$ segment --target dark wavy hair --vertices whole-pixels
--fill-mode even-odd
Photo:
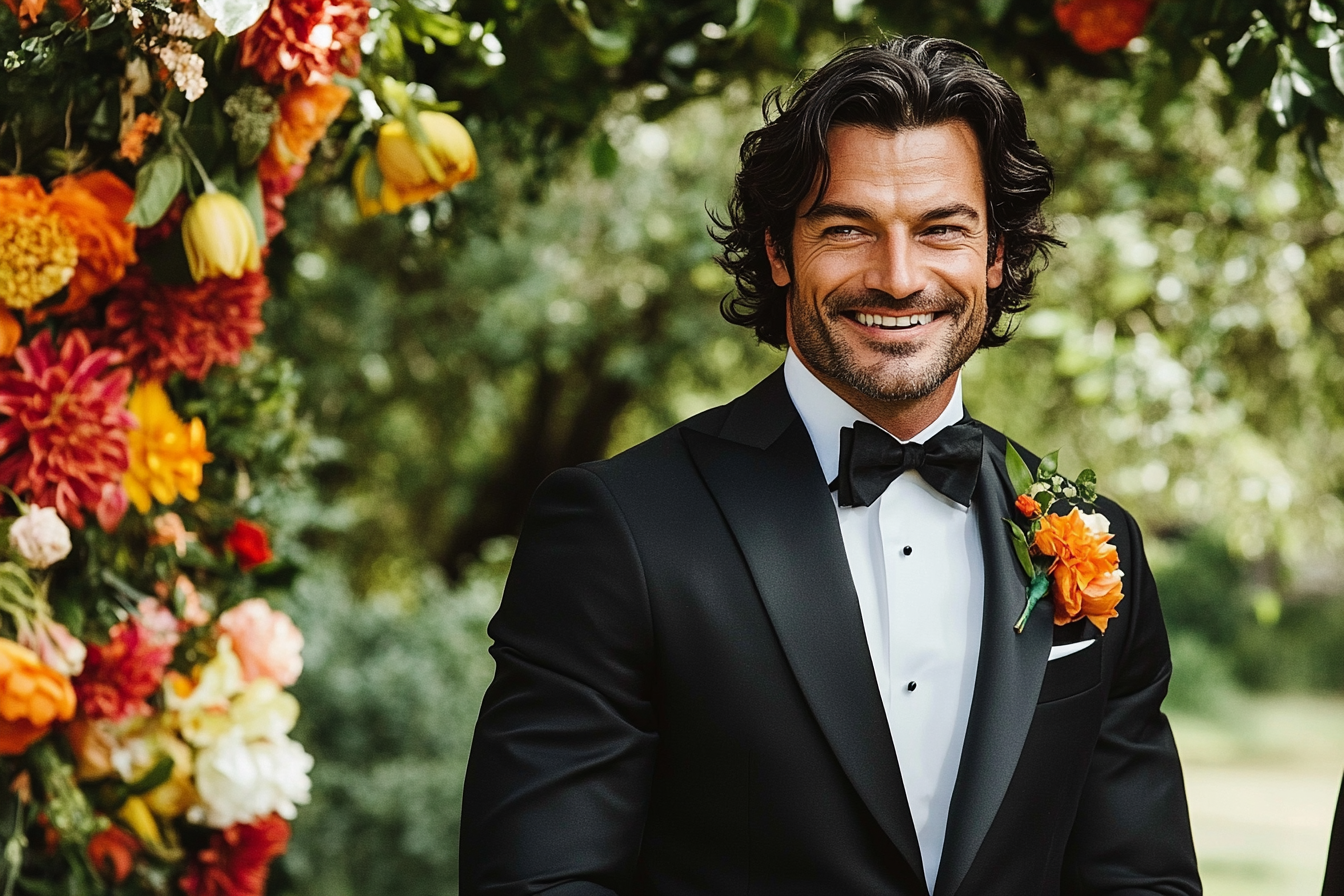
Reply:
[[[791,272],[791,239],[799,206],[818,179],[820,187],[814,205],[821,203],[831,175],[826,138],[832,126],[857,125],[893,132],[959,120],[971,126],[978,140],[987,196],[990,254],[1003,247],[1003,282],[988,292],[988,316],[980,347],[1003,345],[1011,337],[1011,328],[998,329],[1004,317],[1027,309],[1036,274],[1047,265],[1050,248],[1064,244],[1052,236],[1040,208],[1053,190],[1053,169],[1028,134],[1021,98],[972,48],[951,39],[911,36],[846,48],[808,78],[785,102],[777,88],[763,101],[764,126],[746,136],[726,220],[712,213],[711,233],[723,250],[716,260],[735,280],[737,291],[724,297],[720,311],[729,322],[754,329],[760,341],[782,348],[787,342],[785,308],[789,288],[775,285],[765,247],[767,234]]]

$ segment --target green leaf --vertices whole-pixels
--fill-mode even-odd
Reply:
[[[1309,38],[1315,47],[1324,49],[1339,44],[1341,40],[1341,32],[1328,25],[1320,23],[1314,23],[1308,27],[1307,32]]]
[[[1043,458],[1037,470],[1036,479],[1043,480],[1056,474],[1058,469],[1058,459],[1059,451],[1055,450]]]
[[[729,29],[731,33],[740,34],[751,24],[755,17],[760,4],[760,0],[738,0],[735,20]]]
[[[142,795],[165,783],[170,779],[174,766],[173,758],[165,755],[137,781],[127,784],[126,788],[128,795]]]
[[[1007,473],[1017,495],[1026,494],[1035,480],[1029,468],[1010,440],[1007,445],[1006,456]]]
[[[261,185],[256,169],[252,168],[247,170],[245,174],[239,179],[239,198],[247,209],[253,221],[257,236],[259,247],[267,244],[265,222],[264,199]]]
[[[590,160],[595,176],[605,179],[614,175],[619,166],[619,156],[616,150],[605,133],[600,133],[594,140],[590,147]]]
[[[978,8],[986,23],[990,25],[997,25],[1011,4],[1012,0],[978,0]]]
[[[89,26],[89,31],[97,31],[107,27],[113,23],[116,17],[113,12],[108,11],[97,17]]]
[[[154,156],[137,173],[134,204],[124,220],[139,227],[149,227],[159,222],[181,190],[184,178],[183,159],[168,150]]]
[[[1011,520],[1005,519],[1004,522],[1008,525],[1016,556],[1028,577],[1034,576],[1035,572],[1030,555],[1029,548],[1025,535],[1020,528]]]

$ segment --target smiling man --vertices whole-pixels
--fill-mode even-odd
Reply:
[[[1161,707],[1172,667],[1157,598],[1133,519],[1109,500],[1096,503],[1112,527],[1125,596],[1103,626],[1043,599],[1018,627],[1028,587],[1003,520],[1017,519],[1003,436],[964,415],[959,370],[976,350],[1005,343],[1011,314],[1023,310],[1051,239],[1040,210],[1052,187],[1051,168],[1028,136],[1020,99],[972,50],[953,41],[916,37],[845,50],[784,101],[771,97],[765,126],[746,137],[735,191],[718,239],[738,288],[724,315],[787,352],[782,368],[745,395],[609,460],[555,473],[536,493],[492,632],[497,671],[479,719],[463,796],[461,889],[464,894],[703,894],[953,896],[1189,896],[1200,892],[1177,753]]]

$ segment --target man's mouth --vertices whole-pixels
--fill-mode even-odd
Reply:
[[[845,314],[861,325],[888,330],[903,330],[925,325],[931,323],[937,316],[937,312],[932,312],[904,315],[883,315],[864,312],[849,312]]]

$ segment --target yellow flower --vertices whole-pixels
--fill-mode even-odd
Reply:
[[[198,283],[210,277],[223,276],[238,280],[245,272],[261,270],[260,246],[253,218],[239,199],[229,194],[215,191],[201,194],[184,215],[181,227],[182,236],[192,276]]]
[[[190,501],[198,500],[204,465],[214,457],[206,448],[206,430],[198,417],[187,423],[177,417],[162,386],[154,382],[146,382],[137,386],[129,401],[129,409],[138,421],[138,427],[129,433],[130,464],[123,483],[129,499],[142,514],[149,511],[152,498],[168,506],[180,495]]]
[[[10,308],[27,309],[56,293],[70,282],[74,275],[79,256],[77,240],[50,204],[50,199],[35,177],[0,177],[0,300]]]
[[[406,205],[422,202],[475,177],[479,168],[476,150],[468,132],[456,119],[446,113],[423,111],[416,116],[428,142],[420,143],[411,135],[402,121],[394,120],[380,127],[375,154],[382,177],[382,187],[377,198],[365,194],[365,174],[369,162],[367,156],[359,161],[354,172],[355,189],[361,212],[367,215],[379,211],[394,213]]]

